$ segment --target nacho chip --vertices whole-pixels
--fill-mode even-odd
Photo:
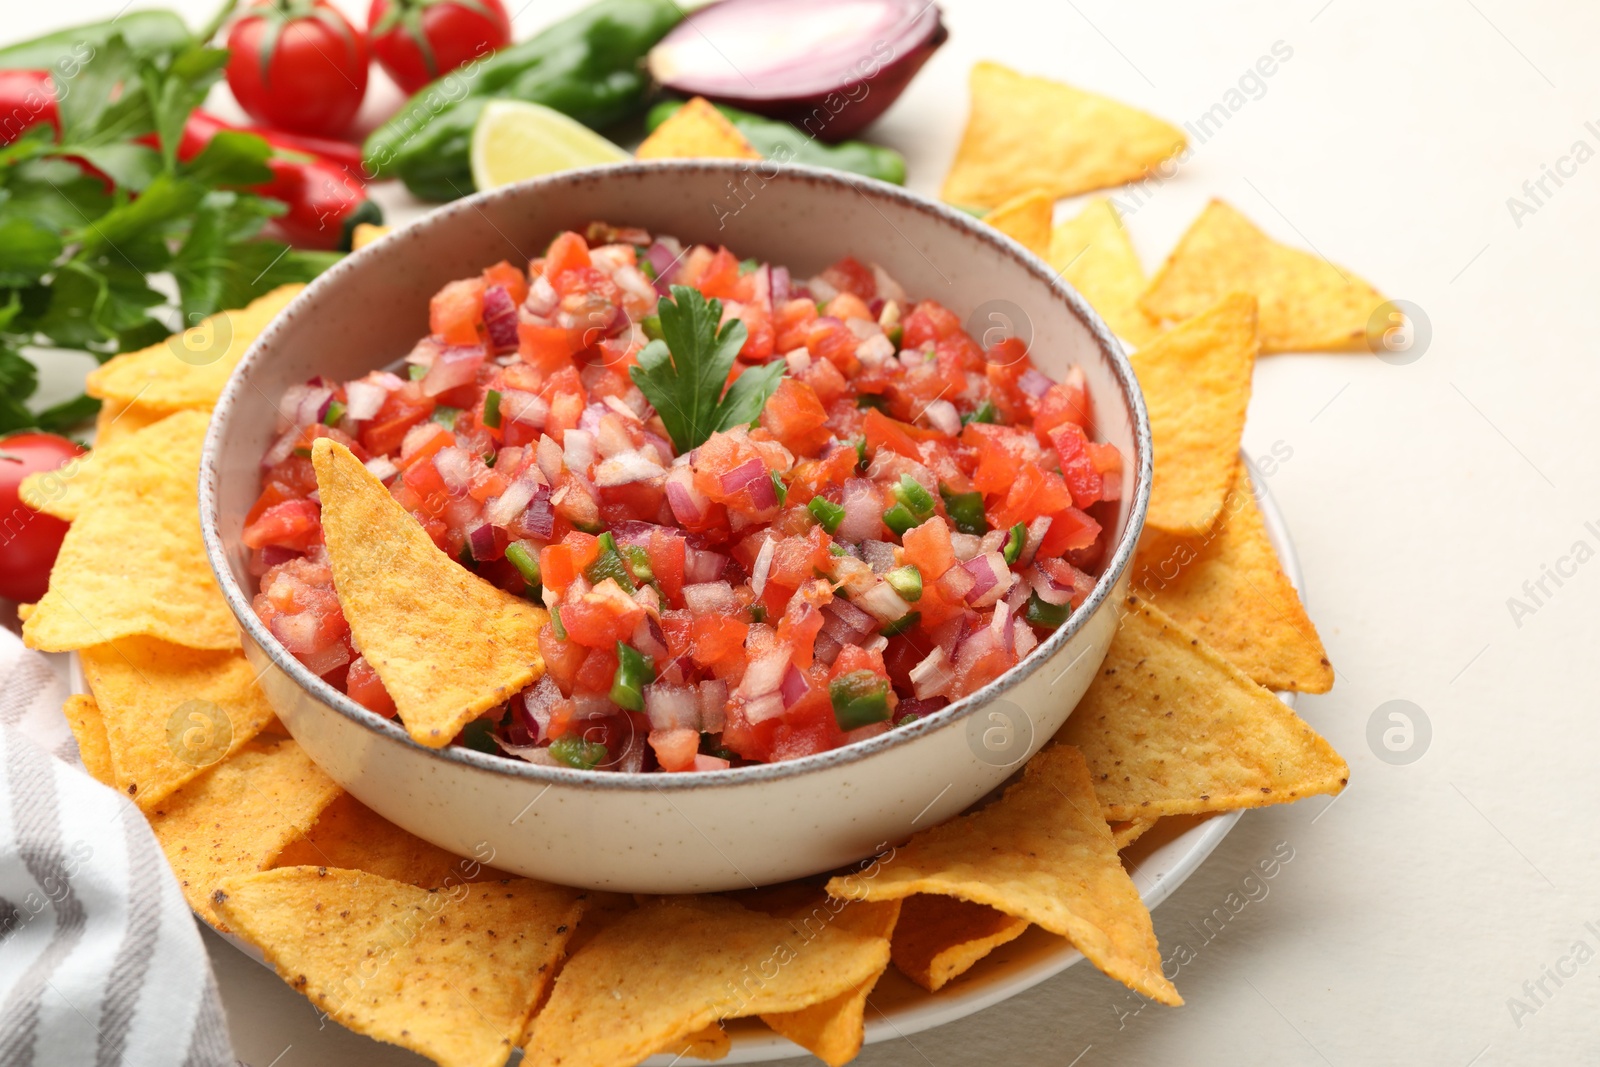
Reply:
[[[1119,859],[1082,756],[1067,744],[1046,748],[1028,762],[1022,779],[1008,788],[999,800],[976,812],[914,835],[910,842],[867,872],[831,878],[827,891],[845,899],[889,900],[924,893],[952,896],[991,907],[1065,937],[1099,969],[1144,996],[1175,1006],[1183,1000],[1162,973],[1160,954],[1148,912]]]
[[[1047,192],[1035,190],[1012,198],[983,216],[983,221],[1016,240],[1036,255],[1044,258],[1049,253],[1052,221],[1055,197]]]
[[[184,451],[194,430],[193,418],[172,419],[169,413],[160,413],[152,423],[132,422],[127,430],[109,434],[110,441],[97,441],[96,447],[85,455],[71,459],[55,470],[37,472],[26,477],[20,485],[20,496],[27,506],[70,522],[76,518],[94,490],[102,469],[107,465],[107,457],[142,453],[159,457],[180,454]]]
[[[1235,470],[1251,389],[1253,366],[1257,350],[1255,302],[1249,295],[1232,294],[1211,309],[1168,332],[1130,357],[1149,412],[1154,458],[1154,476],[1146,522],[1149,527],[1186,537],[1206,533],[1220,515]]]
[[[390,693],[413,740],[433,748],[447,745],[468,721],[505,700],[543,674],[543,662],[537,647],[537,631],[549,620],[546,612],[485,582],[443,553],[374,475],[342,445],[323,437],[311,449],[322,505],[322,523],[336,590],[354,641]]]
[[[207,423],[205,412],[180,412],[163,423],[164,452],[143,448],[102,459],[92,505],[69,527],[51,576],[50,588],[22,629],[28,647],[49,651],[68,651],[132,636],[148,636],[199,649],[239,649],[238,627],[206,565],[198,517],[197,486],[200,450]]]
[[[103,784],[116,788],[106,728],[100,710],[93,697],[86,694],[71,694],[63,706],[63,713],[76,740],[81,760],[88,773]]]
[[[1180,129],[1133,107],[1062,83],[1018,73],[994,62],[975,63],[970,75],[971,109],[963,138],[940,195],[948,203],[991,209],[1018,195],[1039,189],[1057,199],[1132,181],[1183,149],[1187,142]]]
[[[1159,820],[1155,817],[1113,822],[1111,826],[1114,843],[1119,852],[1127,848],[1145,834]]]
[[[357,251],[378,240],[392,232],[393,226],[365,223],[358,223],[353,229],[351,236],[351,251]]]
[[[896,968],[918,985],[933,993],[970,969],[996,948],[1020,937],[1030,927],[1028,922],[987,906],[948,896],[932,894],[916,894],[905,899],[900,922],[892,940],[892,959]]]
[[[678,1057],[690,1057],[703,1060],[713,1061],[725,1058],[731,1050],[731,1039],[720,1024],[711,1024],[702,1030],[671,1043],[657,1051],[662,1054]]]
[[[361,871],[426,890],[467,883],[502,880],[512,876],[484,865],[479,859],[459,857],[422,839],[383,818],[348,793],[331,802],[308,832],[285,847],[275,860],[272,867],[313,866]]]
[[[1095,792],[1107,820],[1125,820],[1263,806],[1341,790],[1348,779],[1348,767],[1329,744],[1279,700],[1159,610],[1135,597],[1128,597],[1120,627],[1100,671],[1056,740],[1080,748],[1093,774]]]
[[[342,1025],[370,1037],[416,1051],[445,1067],[496,1067],[505,1063],[550,980],[584,908],[580,891],[522,878],[430,891],[362,872],[293,866],[228,880],[214,894],[214,907],[246,938],[259,946],[283,979]]]
[[[629,1067],[653,1052],[682,1042],[718,1020],[799,1010],[851,991],[887,967],[888,942],[847,932],[828,924],[807,941],[788,920],[745,909],[724,897],[669,897],[624,914],[568,959],[546,1004],[531,1026],[527,1062],[572,1067]]]
[[[1147,345],[1159,332],[1159,326],[1137,303],[1147,284],[1143,268],[1111,201],[1101,198],[1090,202],[1079,215],[1055,228],[1049,240],[1048,262],[1098,312],[1115,334],[1136,346]]]
[[[220,931],[228,929],[212,908],[211,891],[227,879],[264,870],[287,844],[305,832],[341,791],[293,740],[266,743],[257,740],[173,794],[148,814],[149,821],[191,907]]]
[[[100,708],[107,732],[117,788],[133,799],[143,811],[149,811],[176,790],[253,739],[275,716],[256,680],[257,674],[240,651],[198,651],[151,638],[132,637],[80,650],[84,674]]]
[[[762,1014],[761,1020],[775,1032],[806,1049],[832,1067],[838,1067],[852,1060],[860,1051],[864,1038],[864,1016],[867,999],[881,974],[881,970],[853,989],[795,1012]],[[819,892],[813,905],[789,917],[798,924],[798,932],[803,936],[831,923],[837,928],[862,937],[890,940],[901,912],[901,901],[871,902],[843,902],[826,897]]]
[[[1158,319],[1181,321],[1203,311],[1231,292],[1248,292],[1258,298],[1262,352],[1338,350],[1360,343],[1372,314],[1385,298],[1361,278],[1317,255],[1277,243],[1224,201],[1213,200],[1181,239],[1140,301],[1146,311]]]
[[[635,153],[637,159],[697,158],[723,158],[759,160],[761,155],[726,117],[704,98],[695,97],[666,120],[639,145]]]
[[[168,412],[214,405],[234,367],[269,323],[305,286],[299,283],[277,287],[242,309],[219,312],[186,331],[138,351],[118,355],[88,374],[85,387],[89,395],[110,402]]]
[[[1248,467],[1240,461],[1220,521],[1205,537],[1171,546],[1141,543],[1135,561],[1134,589],[1237,666],[1255,682],[1270,689],[1320,693],[1330,690],[1335,679],[1324,648],[1297,592],[1282,570],[1251,488]]]

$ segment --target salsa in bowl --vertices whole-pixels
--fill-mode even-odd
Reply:
[[[735,213],[716,201],[757,176],[737,163],[625,164],[537,180],[454,204],[356,254],[308,289],[247,355],[218,408],[202,473],[202,517],[212,561],[280,718],[328,773],[383,816],[448,849],[492,841],[505,868],[570,884],[649,891],[725,888],[825,870],[963,809],[1019,767],[1062,723],[1095,672],[1117,622],[1112,608],[1149,496],[1149,435],[1131,371],[1104,326],[1040,261],[981,225],[911,194],[806,168],[763,166],[759,196]],[[318,500],[303,455],[320,436],[341,443],[457,564],[508,594],[552,609],[537,644],[545,670],[440,749],[413,743],[344,629],[318,534]],[[997,306],[1017,329],[1005,336],[984,333]]]

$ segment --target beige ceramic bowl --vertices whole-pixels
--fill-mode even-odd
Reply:
[[[459,855],[485,857],[507,871],[582,887],[658,893],[723,890],[777,882],[846,864],[957,814],[1003,782],[1061,726],[1095,674],[1117,625],[1114,607],[1144,519],[1152,461],[1146,415],[1130,366],[1101,320],[1040,260],[980,222],[896,187],[823,170],[766,164],[665,160],[571,171],[457,201],[349,257],[309,286],[251,348],[220,398],[206,443],[200,487],[202,521],[209,560],[243,631],[245,647],[282,722],[321,767],[356,797],[393,822]],[[259,492],[259,460],[272,440],[275,403],[289,386],[318,374],[345,380],[400,359],[427,330],[428,298],[445,283],[503,259],[522,262],[540,254],[553,235],[597,219],[730,247],[739,255],[784,264],[804,278],[845,254],[882,264],[914,296],[936,299],[961,315],[976,335],[998,326],[1027,330],[1035,363],[1052,378],[1079,364],[1087,376],[1101,435],[1128,457],[1111,553],[1093,594],[1067,623],[1000,679],[932,716],[862,743],[790,762],[704,773],[628,775],[536,766],[462,748],[428,750],[311,674],[270,635],[249,606],[254,588],[239,539],[244,516]]]

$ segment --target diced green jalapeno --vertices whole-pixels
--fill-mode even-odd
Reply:
[[[891,637],[906,631],[920,622],[921,614],[917,611],[911,611],[905,615],[884,625],[880,631],[882,636]]]
[[[788,492],[788,488],[776,470],[769,472],[778,503],[780,507],[786,504]]]
[[[645,548],[635,545],[621,547],[620,553],[623,557],[633,576],[638,582],[647,583],[654,581],[655,577],[649,558],[648,552]]]
[[[432,417],[432,421],[441,425],[447,429],[454,430],[460,409],[444,405],[440,405],[435,408]]]
[[[1058,627],[1066,621],[1071,613],[1071,605],[1051,605],[1043,600],[1035,593],[1030,595],[1025,610],[1024,617],[1029,624],[1043,628],[1050,629]]]
[[[899,480],[891,490],[896,499],[907,507],[920,523],[934,513],[935,502],[932,496],[924,487],[908,474],[902,474]]]
[[[347,409],[343,402],[332,400],[322,421],[325,426],[334,427],[341,421]]]
[[[921,572],[915,565],[908,564],[889,571],[885,576],[885,580],[895,592],[908,602],[915,602],[921,598],[923,590],[923,582]]]
[[[994,404],[990,400],[986,400],[972,413],[962,416],[962,425],[974,423],[994,424],[999,422],[999,414]]]
[[[885,332],[887,337],[897,350],[901,347],[903,335],[903,327],[900,325],[896,325]]]
[[[1008,566],[1016,563],[1027,541],[1027,528],[1025,524],[1019,522],[1010,529],[1002,553],[1005,562]]]
[[[988,532],[990,528],[985,515],[982,493],[977,492],[959,493],[951,493],[941,485],[941,495],[944,501],[947,513],[959,532],[980,536]]]
[[[410,364],[408,367],[408,378],[412,381],[419,381],[426,375],[429,369],[429,365],[419,364]]]
[[[642,712],[644,708],[643,687],[656,679],[653,663],[649,657],[618,640],[617,645],[618,664],[609,696],[613,703],[628,710]]]
[[[483,423],[486,427],[499,428],[502,424],[500,408],[502,396],[499,391],[491,389],[487,391],[484,402],[483,411]]]
[[[808,503],[807,508],[820,525],[831,535],[836,532],[845,515],[845,510],[842,505],[836,504],[821,496],[816,496]]]
[[[889,684],[888,679],[869,670],[862,669],[845,673],[830,683],[829,692],[837,724],[841,730],[847,731],[888,719],[890,715],[887,699]]]
[[[857,455],[857,468],[864,471],[868,465],[867,444],[866,439],[863,437],[857,439],[853,442]]]
[[[637,591],[637,583],[619,551],[613,535],[609,531],[599,534],[599,554],[585,571],[585,576],[591,584],[598,584],[607,578],[612,578],[627,592],[631,594]]]
[[[493,724],[488,720],[480,718],[467,723],[461,731],[460,742],[472,750],[493,754],[499,750],[493,739]]]
[[[904,503],[896,503],[883,515],[883,523],[897,535],[902,535],[919,525],[920,521]]]
[[[568,634],[565,628],[560,612],[559,604],[549,610],[550,619],[550,623],[552,627],[553,633],[557,640],[564,641],[568,641]]]
[[[509,544],[505,551],[505,558],[517,568],[526,583],[528,596],[536,595],[542,581],[541,571],[536,554],[523,541],[516,541]]]
[[[603,743],[586,741],[581,738],[568,737],[553,741],[548,750],[551,757],[560,763],[573,768],[585,770],[593,769],[606,761],[609,755],[607,748]]]

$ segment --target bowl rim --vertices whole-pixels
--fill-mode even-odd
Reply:
[[[549,786],[559,784],[592,790],[672,793],[773,781],[823,772],[863,761],[965,720],[1049,662],[1104,607],[1130,563],[1145,521],[1153,473],[1152,444],[1147,410],[1130,362],[1119,341],[1085,299],[1038,255],[970,215],[896,185],[825,168],[772,161],[757,163],[764,181],[799,179],[903,206],[1002,252],[1037,278],[1084,325],[1109,362],[1130,417],[1137,456],[1133,496],[1126,526],[1085,603],[1058,629],[998,678],[921,720],[868,739],[792,760],[684,774],[621,773],[533,764],[456,745],[432,748],[416,743],[399,723],[369,710],[313,674],[278,642],[257,616],[230,568],[218,523],[219,461],[223,436],[251,372],[263,362],[298,306],[368,264],[373,250],[424,231],[452,225],[457,218],[496,201],[559,193],[565,187],[602,178],[705,172],[741,177],[754,166],[747,161],[690,159],[623,162],[569,170],[478,193],[441,206],[340,261],[315,279],[283,309],[254,341],[230,375],[214,409],[203,445],[199,475],[199,517],[207,560],[224,597],[245,635],[308,696],[385,740],[396,741],[463,768]]]

